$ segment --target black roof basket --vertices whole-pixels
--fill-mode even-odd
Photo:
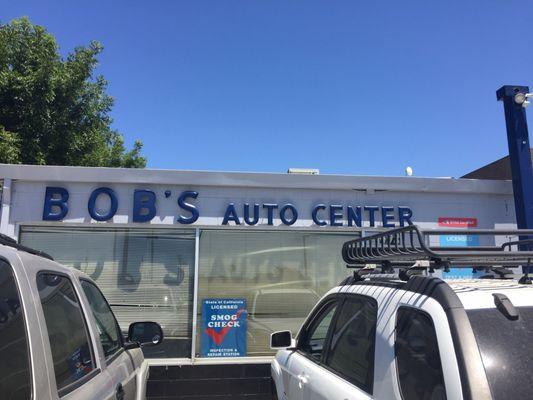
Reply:
[[[360,268],[371,263],[385,267],[405,266],[412,265],[419,261],[427,260],[432,268],[447,268],[451,265],[455,267],[529,266],[533,260],[533,230],[449,229],[439,229],[423,230],[414,225],[393,229],[370,236],[356,239],[344,243],[342,250],[342,256],[348,267]],[[480,237],[492,237],[483,241],[496,243],[495,236],[501,236],[507,237],[501,245],[454,247],[430,246],[430,237],[441,235],[476,235]],[[518,237],[519,240],[509,241],[509,237]]]
[[[3,245],[15,248],[19,250],[23,251],[52,260],[53,260],[53,257],[46,253],[42,251],[33,249],[19,244],[18,245],[17,241],[10,237],[6,235],[2,234],[0,234],[0,245]]]

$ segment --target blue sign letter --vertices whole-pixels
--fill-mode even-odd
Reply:
[[[230,203],[227,207],[223,220],[222,225],[227,225],[229,221],[233,221],[237,224],[235,225],[240,225],[240,221],[237,214],[234,204],[235,203]]]
[[[156,201],[156,196],[153,191],[145,190],[135,190],[134,193],[133,216],[133,222],[147,222],[154,218],[156,211],[155,203]],[[142,210],[146,210],[144,214]]]
[[[343,215],[342,213],[343,207],[342,205],[331,205],[329,206],[330,210],[330,225],[333,226],[341,226],[343,225],[342,221],[337,221],[337,219],[342,219]],[[342,211],[339,214],[338,211]]]
[[[413,214],[412,210],[408,207],[398,207],[399,219],[399,223],[402,228],[405,224],[407,221],[408,225],[412,225],[412,223],[411,219]]]
[[[314,207],[312,211],[312,218],[315,224],[319,226],[323,226],[327,225],[327,222],[318,218],[318,211],[323,210],[327,207],[323,204],[319,204]]]
[[[288,225],[292,225],[297,221],[298,215],[297,209],[291,204],[285,204],[280,210],[280,218],[283,224]],[[292,218],[288,220],[285,215],[287,210],[291,210],[292,216]]]
[[[362,218],[361,217],[361,207],[356,205],[355,210],[352,206],[348,206],[347,209],[348,226],[353,226],[354,222],[356,227],[361,227]]]
[[[198,196],[198,192],[194,191],[184,191],[178,199],[178,204],[180,208],[191,213],[191,217],[178,216],[177,221],[182,224],[191,224],[195,222],[199,217],[199,212],[197,208],[192,204],[186,202],[186,199],[191,198],[196,199]]]
[[[250,220],[250,206],[247,202],[244,205],[244,220],[246,224],[251,225],[255,225],[258,223],[259,217],[259,204],[254,204],[254,216],[253,220]]]
[[[115,214],[117,210],[118,206],[118,202],[115,194],[113,190],[109,188],[105,187],[101,187],[94,190],[91,194],[88,203],[88,211],[90,215],[94,220],[101,221],[105,221],[111,219]],[[95,206],[96,200],[100,194],[105,194],[109,197],[110,201],[110,207],[107,213],[102,214],[98,213]]]
[[[366,206],[365,205],[364,210],[369,212],[369,223],[370,227],[374,227],[375,225],[375,213],[378,209],[379,211],[379,207],[373,206]]]
[[[62,220],[66,216],[68,212],[68,203],[69,194],[67,190],[63,188],[59,187],[46,187],[45,197],[43,211],[43,220],[54,221]],[[57,207],[59,209],[58,212],[53,212],[53,207]],[[59,196],[59,198],[54,198],[55,194]]]
[[[393,212],[395,208],[391,207],[381,207],[382,221],[382,226],[385,227],[395,227],[395,224],[389,222],[394,220],[394,216],[387,213],[392,212]]]
[[[269,204],[265,203],[262,207],[267,209],[267,221],[268,225],[273,225],[273,210],[279,207],[278,206],[277,204]]]

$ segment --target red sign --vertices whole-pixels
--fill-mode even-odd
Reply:
[[[477,227],[478,225],[477,218],[459,217],[438,217],[438,225],[442,227],[466,228],[473,227]]]

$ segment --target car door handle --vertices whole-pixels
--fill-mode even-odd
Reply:
[[[115,399],[118,400],[123,400],[125,396],[125,393],[123,387],[121,383],[119,383],[116,388]]]
[[[309,380],[308,381],[309,375],[303,373],[297,376],[298,380],[298,385],[300,389],[303,389],[303,386],[307,384]]]

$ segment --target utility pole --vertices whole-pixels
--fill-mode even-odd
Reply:
[[[517,227],[520,229],[533,229],[533,172],[525,107],[529,104],[528,98],[533,97],[529,92],[529,87],[525,86],[518,86],[504,85],[496,92],[498,101],[503,101],[504,106],[510,161],[511,165],[512,179]],[[527,266],[523,266],[524,273],[529,272]],[[519,239],[529,239],[527,236]]]

